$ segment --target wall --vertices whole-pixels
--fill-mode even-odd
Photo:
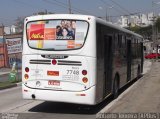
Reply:
[[[4,26],[0,26],[0,68],[7,67],[12,67],[13,62],[15,62],[15,60],[18,64],[19,68],[21,68],[22,57],[22,33],[14,34],[5,34],[4,31]],[[21,39],[21,42],[18,40],[18,43],[17,40],[18,39]],[[21,49],[18,49],[19,48]]]
[[[6,43],[8,52],[8,63],[9,67],[12,67],[13,63],[13,62],[17,62],[18,64],[18,68],[21,68],[22,62],[22,33],[18,33],[20,34],[12,34],[3,36],[5,37],[5,39]],[[21,39],[21,41],[20,43],[19,41],[17,45],[17,39],[18,40]],[[9,41],[13,41],[15,43],[7,42]],[[11,51],[12,48],[12,53]],[[8,44],[9,43],[11,44]]]

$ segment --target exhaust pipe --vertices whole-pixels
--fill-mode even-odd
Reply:
[[[32,94],[31,98],[32,96],[32,99],[35,99],[36,98],[34,94]]]

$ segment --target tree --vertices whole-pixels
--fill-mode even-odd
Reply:
[[[150,24],[149,26],[143,27],[138,26],[132,27],[128,27],[127,29],[132,31],[141,35],[145,38],[147,39],[151,39],[152,31],[152,27]]]
[[[53,12],[49,12],[46,10],[42,11],[32,14],[35,15],[40,15],[51,14],[55,14]]]
[[[159,33],[160,31],[160,17],[156,20],[155,25],[157,28]]]
[[[21,33],[23,31],[24,21],[24,17],[19,17],[15,20],[15,24],[14,24],[16,27],[16,31],[17,33]]]

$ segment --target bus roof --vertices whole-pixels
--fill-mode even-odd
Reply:
[[[127,33],[130,34],[134,35],[138,37],[143,38],[142,36],[138,34],[126,29],[119,26],[113,24],[102,19],[98,18],[94,16],[88,15],[74,14],[48,14],[46,15],[37,15],[28,17],[25,19],[33,20],[48,19],[54,19],[52,18],[57,19],[63,19],[61,18],[66,19],[72,19],[70,18],[74,19],[78,19],[83,20],[90,18],[93,18],[97,22],[110,27],[116,29]]]
[[[108,26],[114,28],[118,30],[122,30],[121,31],[137,36],[138,37],[144,38],[142,36],[136,33],[134,33],[134,32],[124,28],[111,23],[112,22],[108,22],[102,19],[98,18],[95,19],[98,21],[98,22]]]

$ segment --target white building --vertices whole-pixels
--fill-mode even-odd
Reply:
[[[153,24],[153,18],[154,16],[153,11],[152,13],[148,13],[148,18],[149,24]]]
[[[127,17],[123,16],[122,15],[120,20],[119,18],[117,25],[118,24],[122,27],[128,27],[129,23],[129,21]]]
[[[120,20],[119,18],[117,25],[118,24],[122,27],[129,27],[129,25],[134,26],[132,27],[137,26],[144,27],[150,25],[154,24],[153,23],[153,15],[154,17],[153,13],[149,13],[147,14],[133,15],[128,18],[125,16],[121,16]]]
[[[13,34],[17,32],[16,27],[17,26],[14,25],[10,26],[4,27],[4,30],[5,34]]]
[[[141,21],[140,17],[136,15],[132,15],[131,17],[130,15],[130,25],[134,27],[135,26],[139,26],[141,22]]]
[[[149,25],[149,21],[147,15],[143,14],[141,14],[140,17],[141,21],[140,26],[144,27],[142,26],[148,26]]]

